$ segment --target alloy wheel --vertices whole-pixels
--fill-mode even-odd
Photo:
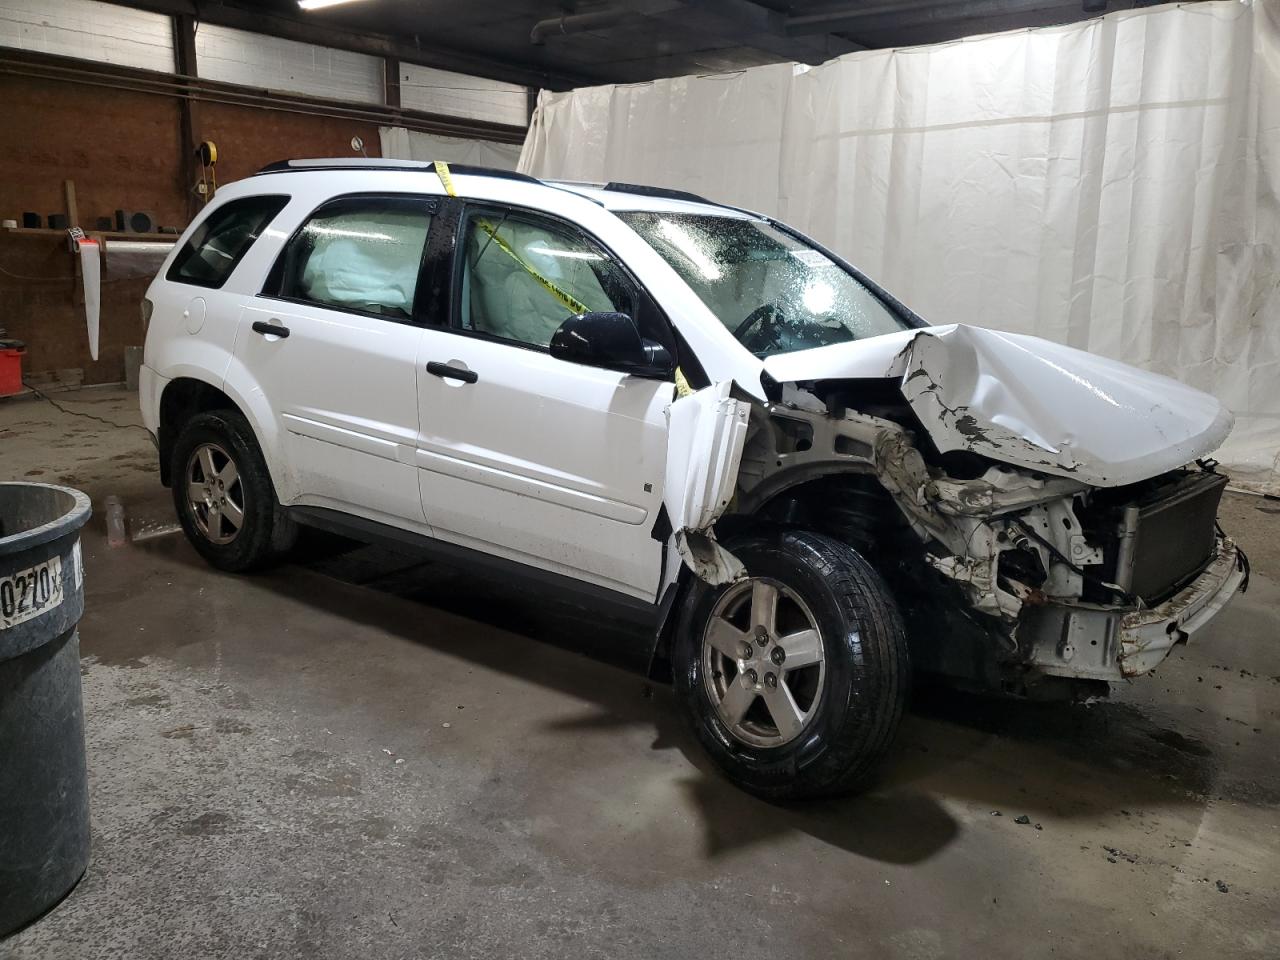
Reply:
[[[201,534],[212,543],[222,545],[232,542],[243,528],[245,513],[245,490],[235,461],[223,447],[214,443],[202,443],[194,449],[188,461],[186,476],[188,501],[193,518]]]
[[[822,638],[814,617],[797,594],[778,582],[767,578],[750,578],[730,586],[718,600],[704,630],[702,648],[703,674],[707,693],[720,718],[735,738],[754,747],[778,747],[800,736],[817,711],[825,677],[825,662]]]

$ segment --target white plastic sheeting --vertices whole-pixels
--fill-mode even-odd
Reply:
[[[9,47],[156,71],[172,72],[175,65],[171,19],[166,15],[131,9],[95,0],[0,0],[0,47]]]
[[[479,140],[445,137],[409,130],[399,127],[381,127],[380,132],[381,154],[383,158],[420,161],[432,161],[439,160],[451,163],[468,164],[506,170],[515,170],[519,160],[521,148],[515,145]]]
[[[542,94],[519,167],[537,176],[667,185],[778,216],[833,247],[935,324],[958,322],[1032,334],[1160,372],[1213,394],[1237,414],[1236,428],[1219,455],[1239,483],[1280,493],[1280,0],[1218,1],[1118,13],[1084,23],[988,36],[944,45],[855,53],[813,69],[777,64],[736,73]]]

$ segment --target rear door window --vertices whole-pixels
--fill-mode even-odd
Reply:
[[[197,226],[175,258],[166,276],[168,280],[214,289],[222,287],[237,265],[260,235],[290,199],[286,196],[272,195],[249,197],[231,201],[216,209]]]
[[[267,295],[319,306],[401,321],[411,321],[426,241],[431,223],[431,201],[413,197],[352,197],[339,199],[319,208],[288,243],[269,280]]]

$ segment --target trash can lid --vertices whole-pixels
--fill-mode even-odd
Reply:
[[[0,349],[7,350],[25,350],[25,342],[15,339],[0,339]]]
[[[86,494],[74,488],[50,484],[23,482],[0,482],[0,567],[6,557],[75,532],[88,521],[91,511],[91,502]]]

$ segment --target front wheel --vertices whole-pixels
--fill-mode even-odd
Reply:
[[[908,651],[900,615],[885,582],[855,550],[829,537],[804,530],[746,537],[726,546],[744,563],[749,578],[720,588],[696,582],[685,605],[673,657],[677,692],[687,719],[708,754],[731,779],[747,791],[771,799],[795,799],[848,792],[866,784],[891,744],[905,707],[910,678]]]

